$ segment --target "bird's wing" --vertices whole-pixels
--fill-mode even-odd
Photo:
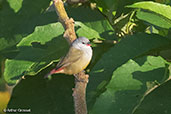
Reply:
[[[68,54],[60,60],[61,61],[57,64],[56,69],[67,66],[75,62],[80,59],[83,54],[84,53],[80,50],[72,47],[70,47]]]

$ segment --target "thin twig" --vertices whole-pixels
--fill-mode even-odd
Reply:
[[[77,74],[75,80],[75,88],[73,90],[73,94],[75,110],[75,114],[87,114],[86,97],[86,89],[88,81],[88,77],[90,77],[83,72],[81,72]],[[60,0],[54,0],[54,5],[57,13],[59,17],[59,19],[65,29],[64,37],[69,43],[69,44],[73,42],[76,38],[76,36],[74,26],[74,20],[71,18],[69,18],[66,12],[62,1]]]

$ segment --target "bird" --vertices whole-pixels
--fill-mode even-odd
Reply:
[[[82,71],[87,67],[91,60],[92,59],[93,51],[91,47],[90,41],[86,38],[85,37],[82,37],[75,39],[71,44],[68,52],[59,62],[56,66],[57,67],[53,69],[44,77],[46,78],[50,75],[54,74],[61,73],[69,75],[74,75]]]

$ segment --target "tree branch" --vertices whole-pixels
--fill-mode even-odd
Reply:
[[[90,77],[83,72],[81,72],[75,75],[75,88],[73,90],[73,94],[75,110],[75,114],[87,114],[86,97],[86,89],[88,81],[88,77]],[[69,43],[69,44],[73,42],[76,38],[76,36],[74,26],[74,20],[71,18],[69,18],[66,12],[62,1],[60,0],[54,0],[54,5],[57,13],[59,17],[59,19],[65,29],[64,37]]]
[[[70,43],[76,39],[76,36],[74,26],[74,20],[71,18],[69,18],[65,10],[63,2],[60,0],[54,0],[54,4],[56,11],[57,15],[58,13],[59,19],[65,29],[64,38],[66,38],[66,40]]]

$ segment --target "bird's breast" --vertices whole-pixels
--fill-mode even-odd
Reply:
[[[83,50],[84,52],[84,57],[88,60],[90,61],[92,57],[92,48],[90,47],[88,48]]]
[[[81,57],[80,59],[66,67],[65,66],[65,70],[64,68],[66,74],[76,74],[80,72],[86,68],[90,62],[91,58],[92,58],[92,54],[90,53],[84,53]]]

